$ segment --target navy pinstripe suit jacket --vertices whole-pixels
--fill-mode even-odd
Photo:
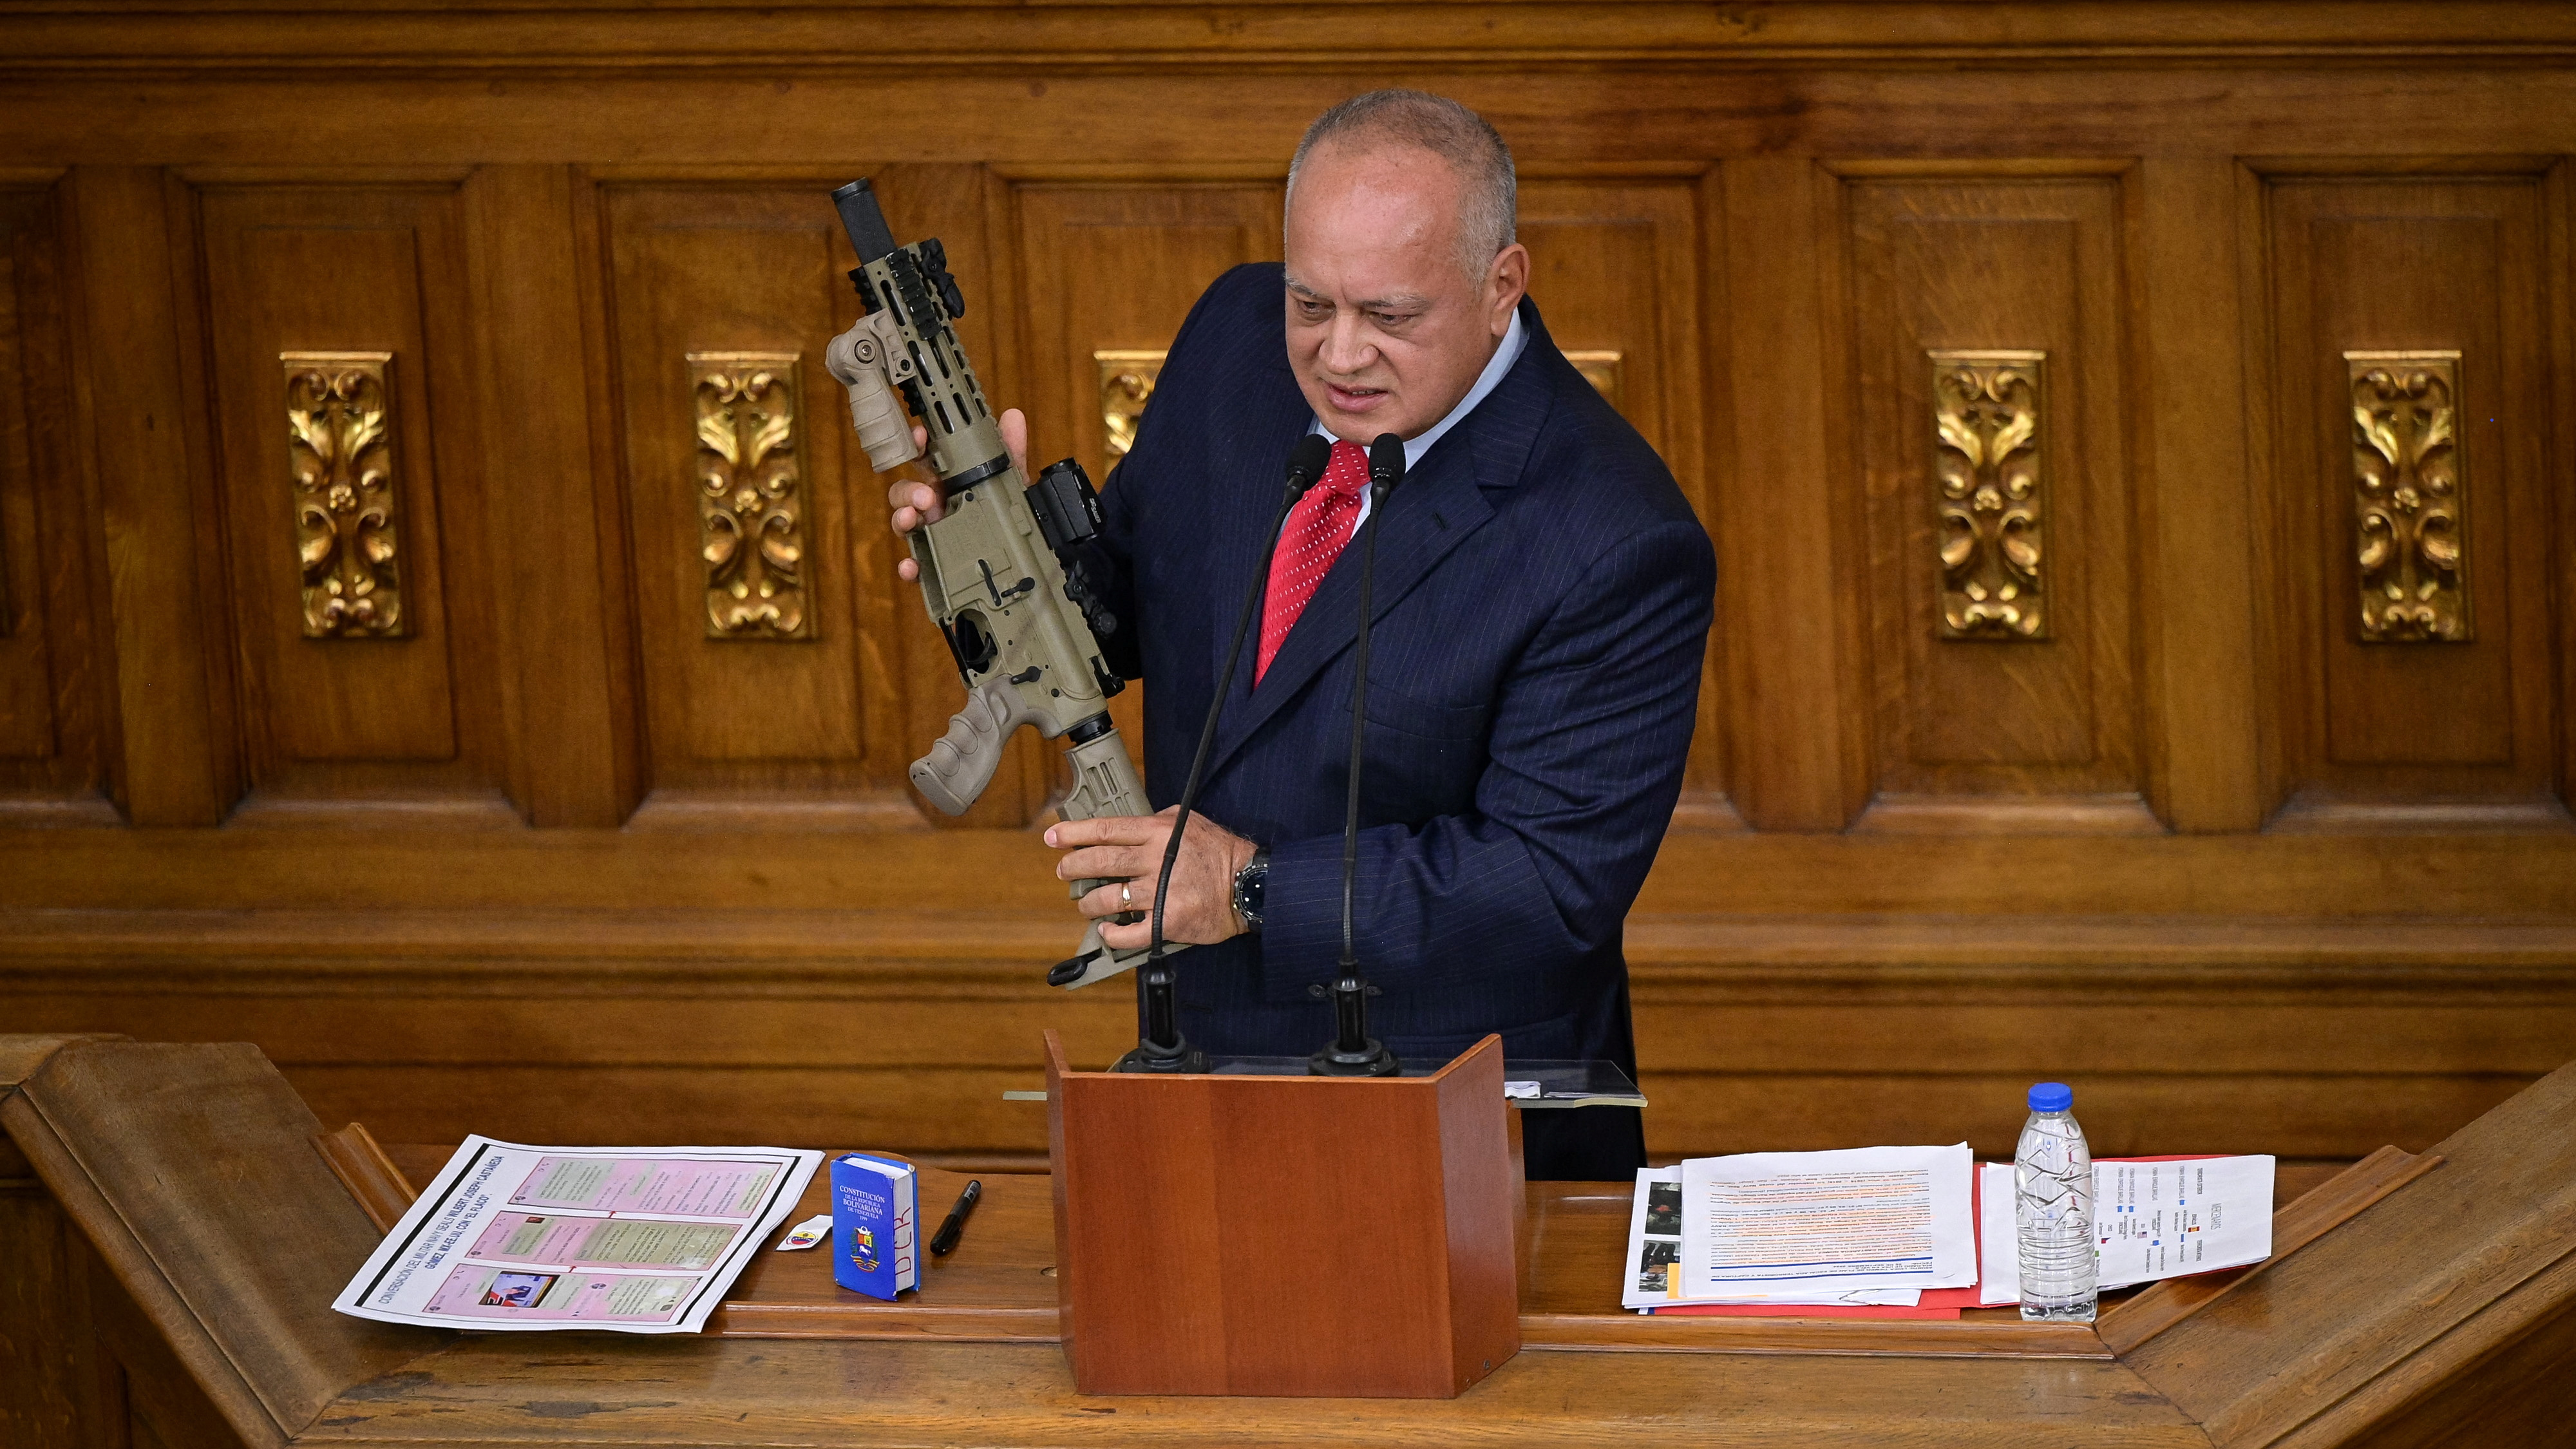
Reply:
[[[1660,458],[1564,358],[1525,299],[1526,349],[1497,388],[1423,457],[1379,514],[1356,911],[1358,954],[1373,986],[1372,1031],[1409,1062],[1437,1063],[1497,1030],[1514,1057],[1608,1057],[1635,1071],[1620,928],[1665,833],[1680,788],[1713,609],[1714,561],[1709,539]],[[1199,300],[1175,341],[1133,448],[1104,489],[1105,544],[1120,570],[1143,664],[1147,787],[1158,809],[1178,801],[1234,621],[1279,500],[1287,454],[1313,418],[1285,356],[1282,268],[1258,263],[1229,271]],[[1256,689],[1249,645],[1223,714],[1200,812],[1272,851],[1264,931],[1176,958],[1183,1030],[1212,1052],[1306,1055],[1331,1037],[1331,1011],[1308,991],[1333,979],[1340,945],[1340,869],[1360,548],[1337,560]],[[1549,1168],[1533,1139],[1531,1175]]]

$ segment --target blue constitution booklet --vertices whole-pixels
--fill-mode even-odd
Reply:
[[[893,1302],[902,1291],[919,1287],[917,1175],[909,1163],[855,1151],[835,1158],[830,1164],[835,1280],[841,1287]]]

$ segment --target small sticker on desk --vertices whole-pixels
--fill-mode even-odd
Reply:
[[[793,1227],[776,1247],[776,1251],[789,1251],[809,1249],[815,1246],[830,1234],[832,1223],[830,1215],[826,1214],[813,1217]]]
[[[1537,1081],[1517,1081],[1507,1080],[1504,1084],[1504,1094],[1507,1099],[1537,1099],[1541,1097],[1541,1083]]]

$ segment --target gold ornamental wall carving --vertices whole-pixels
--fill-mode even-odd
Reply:
[[[1102,350],[1093,352],[1100,388],[1100,400],[1106,445],[1104,466],[1113,468],[1132,447],[1141,416],[1155,388],[1166,353],[1160,350]]]
[[[2042,574],[2044,506],[2040,442],[2045,354],[2037,351],[1930,351],[1939,561],[1938,635],[1943,638],[2026,641],[2050,637]]]
[[[2465,571],[2465,484],[2457,425],[2461,358],[2457,351],[2348,351],[2342,354],[2347,367],[2353,423],[2355,550],[2358,567],[2358,629],[2364,643],[2466,642],[2473,637]]]
[[[392,445],[391,352],[282,352],[304,638],[396,638],[410,635],[398,567],[399,503]]]
[[[798,353],[694,352],[687,354],[694,410],[707,638],[719,640],[804,640],[816,637],[805,593],[801,482],[798,457]]]

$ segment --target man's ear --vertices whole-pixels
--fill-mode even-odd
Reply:
[[[1529,278],[1530,258],[1526,248],[1516,241],[1498,253],[1489,268],[1485,285],[1485,293],[1489,310],[1489,326],[1494,336],[1501,337],[1507,332],[1511,316],[1526,292]]]

